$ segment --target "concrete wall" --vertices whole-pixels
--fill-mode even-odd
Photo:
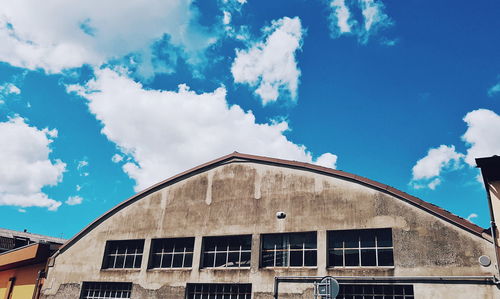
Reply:
[[[42,290],[43,298],[78,298],[81,281],[133,281],[133,298],[182,298],[186,283],[210,282],[251,283],[255,298],[272,298],[274,276],[346,276],[369,275],[414,276],[493,275],[495,266],[481,267],[477,261],[479,256],[487,255],[495,259],[491,243],[395,197],[357,183],[308,171],[247,162],[234,161],[190,177],[147,196],[124,208],[106,220],[57,257]],[[394,267],[382,268],[326,269],[326,235],[327,230],[374,228],[393,228]],[[318,266],[313,268],[259,269],[260,234],[266,233],[318,231]],[[252,264],[250,269],[199,269],[201,242],[203,236],[231,235],[252,233]],[[151,238],[195,236],[195,251],[192,269],[172,270],[147,270],[147,259]],[[101,270],[106,240],[119,240],[123,239],[145,239],[145,257],[140,270]],[[492,286],[435,284],[437,285],[415,285],[416,298],[493,298],[499,292]],[[311,291],[308,285],[284,285],[281,289],[294,295],[286,298],[307,298]],[[274,214],[278,211],[284,211],[288,214],[285,220],[277,220]]]

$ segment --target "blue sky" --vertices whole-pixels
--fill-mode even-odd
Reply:
[[[73,4],[63,2],[16,1],[0,7],[0,227],[69,238],[105,211],[144,188],[181,171],[234,151],[309,162],[350,172],[390,185],[442,207],[483,227],[489,226],[486,196],[473,158],[500,154],[500,41],[498,37],[500,2],[480,1],[471,5],[468,1],[310,0],[256,1],[252,0],[176,1],[126,1],[102,3],[96,0]]]

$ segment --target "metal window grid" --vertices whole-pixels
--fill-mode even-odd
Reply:
[[[413,285],[380,285],[368,284],[364,285],[356,284],[340,284],[340,288],[339,293],[336,298],[339,299],[354,299],[352,298],[367,299],[413,299],[414,297]]]
[[[160,256],[160,260],[159,267],[156,268],[180,268],[191,267],[192,265],[192,260],[191,258],[191,263],[187,263],[186,258],[186,256],[191,255],[192,258],[194,251],[192,250],[187,250],[187,246],[183,246],[176,248],[176,244],[174,239],[173,241],[174,245],[173,244],[173,249],[168,251],[165,251],[165,243],[162,244],[162,247],[160,252],[153,252],[153,255]],[[174,259],[175,255],[182,255],[182,263],[180,267],[175,267],[174,264]],[[162,267],[164,258],[169,258],[171,259],[170,264],[170,266],[166,267]],[[168,256],[171,255],[170,257],[165,257]]]
[[[274,249],[262,249],[262,256],[265,253],[271,253],[273,257],[273,266],[266,266],[269,267],[290,267],[291,252],[302,252],[302,261],[301,265],[297,265],[297,267],[305,267],[306,252],[317,252],[317,248],[306,248],[306,241],[302,242],[302,248],[292,249],[289,238],[290,234],[283,234],[283,242],[285,243],[287,248],[283,249],[278,249],[276,244],[274,245]],[[285,265],[277,265],[277,252],[283,252],[283,256],[286,257],[286,262],[282,263]]]
[[[213,267],[235,267],[239,268],[244,267],[249,267],[247,266],[241,266],[242,262],[242,253],[250,253],[251,255],[251,249],[247,250],[243,250],[241,244],[238,250],[230,250],[230,246],[228,245],[224,248],[219,249],[216,244],[215,246],[215,250],[211,251],[204,251],[204,254],[214,254],[214,259],[212,268]],[[238,253],[238,258],[237,265],[235,266],[229,266],[229,257],[230,253]],[[216,262],[217,260],[216,256],[221,253],[225,254],[226,260],[225,264],[221,266],[216,266]]]
[[[373,231],[375,239],[375,246],[361,246],[361,235],[358,236],[358,247],[345,247],[345,240],[342,241],[342,247],[337,247],[329,248],[329,252],[332,253],[332,252],[342,250],[342,257],[343,265],[340,267],[346,267],[346,256],[345,251],[348,250],[358,250],[358,265],[353,267],[366,267],[362,265],[362,250],[375,250],[375,254],[376,264],[373,266],[380,267],[379,262],[379,251],[384,250],[389,250],[393,251],[392,241],[390,246],[378,246],[378,237],[376,234],[376,229],[371,230],[359,230],[362,231]],[[335,266],[339,267],[339,265],[329,265],[331,266]],[[347,266],[348,268],[352,266]]]
[[[189,299],[230,299],[251,299],[251,284],[188,284],[186,291],[186,298]]]
[[[130,298],[132,285],[131,283],[104,282],[84,282],[83,284],[80,299],[111,299],[126,298]]]
[[[110,242],[109,246],[115,247],[114,250],[110,248],[106,255],[106,260],[108,261],[105,266],[105,268],[122,269],[124,268],[140,268],[140,262],[138,267],[136,265],[136,263],[140,257],[142,263],[142,261],[144,240],[142,240],[143,243],[139,245],[135,240],[133,241],[108,241]],[[132,258],[132,267],[125,267],[128,256]],[[125,249],[125,253],[120,253],[119,251]],[[123,257],[119,263],[118,261],[120,260],[119,257]],[[112,260],[112,263],[108,262]]]

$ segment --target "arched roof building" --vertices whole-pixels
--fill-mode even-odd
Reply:
[[[299,277],[308,282],[327,275],[337,278],[341,285],[339,298],[401,298],[497,298],[499,292],[494,284],[495,264],[481,266],[477,258],[487,256],[493,260],[495,255],[490,235],[482,228],[431,204],[386,185],[345,172],[305,163],[241,154],[235,152],[172,177],[149,188],[121,203],[97,219],[65,244],[49,263],[48,275],[42,291],[43,298],[274,298],[275,277],[288,277],[296,282],[280,285],[279,298],[313,298],[313,284],[293,280]]]

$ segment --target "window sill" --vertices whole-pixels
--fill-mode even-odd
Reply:
[[[147,269],[147,271],[156,272],[161,272],[165,271],[165,272],[182,271],[190,271],[194,268],[190,267],[184,267],[180,268],[181,267],[177,268],[153,268]]]
[[[101,271],[108,272],[116,272],[114,271],[121,272],[140,272],[141,268],[107,268],[105,269],[101,269]]]
[[[249,270],[252,268],[250,267],[208,267],[204,268],[200,268],[200,271],[208,271],[219,270],[226,271],[243,270]]]
[[[297,266],[292,266],[290,267],[261,267],[258,269],[265,270],[303,270],[301,269],[308,270],[314,270],[319,268],[316,266],[303,266],[305,267]]]
[[[395,266],[347,266],[343,267],[339,266],[330,266],[326,268],[328,269],[326,270],[343,270],[345,269],[350,270],[354,269],[367,270],[372,270],[376,269],[383,270],[391,269],[395,269]]]

